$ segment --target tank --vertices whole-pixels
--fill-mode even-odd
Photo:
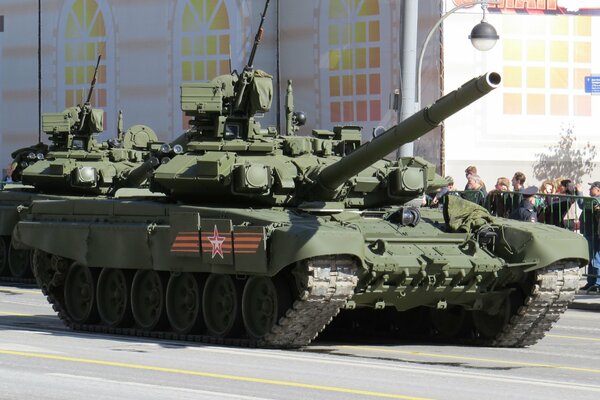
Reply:
[[[429,322],[423,334],[481,345],[519,347],[530,345],[542,338],[575,297],[579,268],[587,263],[587,243],[579,235],[554,227],[492,217],[484,208],[450,197],[443,210],[416,207],[426,191],[446,185],[433,166],[419,156],[388,161],[385,157],[399,146],[416,139],[498,86],[502,78],[494,71],[471,80],[369,142],[361,145],[361,128],[352,125],[312,131],[312,136],[296,135],[305,116],[294,110],[291,81],[286,101],[287,136],[272,127],[262,128],[257,116],[270,110],[272,95],[271,75],[253,68],[253,56],[260,38],[260,28],[250,59],[243,72],[222,76],[206,83],[183,84],[181,88],[181,109],[193,119],[193,128],[185,136],[185,151],[155,170],[150,179],[150,189],[166,196],[152,199],[72,199],[35,201],[23,212],[14,232],[20,246],[33,250],[34,274],[41,289],[66,325],[77,330],[186,340],[242,346],[291,348],[309,345],[343,309],[346,318],[378,321],[383,326],[411,326],[424,318]]]
[[[12,180],[16,183],[6,184],[0,192],[0,280],[17,282],[34,283],[31,267],[31,252],[26,249],[18,249],[13,245],[11,236],[22,207],[27,206],[34,200],[46,199],[53,200],[71,196],[86,197],[94,196],[107,197],[136,195],[140,193],[128,189],[137,188],[146,183],[148,176],[159,163],[168,161],[175,151],[170,145],[159,142],[153,129],[143,125],[135,125],[123,132],[122,113],[119,113],[117,137],[99,143],[95,136],[103,130],[104,110],[92,108],[87,101],[83,106],[71,107],[60,113],[46,113],[42,115],[42,129],[48,136],[51,145],[41,143],[12,152]]]

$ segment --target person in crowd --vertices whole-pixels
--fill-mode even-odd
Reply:
[[[584,204],[584,198],[579,198],[577,202],[583,210],[579,218],[580,228],[581,232],[588,243],[589,258],[587,283],[579,290],[588,290],[593,287],[598,287],[600,284],[600,236],[598,230],[599,226],[600,208],[600,181],[590,182],[589,195],[593,200],[587,204]],[[578,196],[582,194],[582,188],[579,183],[576,187]]]
[[[555,182],[549,179],[545,179],[540,186],[539,191],[540,193],[545,195],[554,194],[555,192]]]
[[[486,189],[479,175],[469,175],[467,184],[466,191],[472,191],[468,195],[469,197],[473,196],[469,200],[473,201],[478,204],[482,205],[487,194]]]
[[[531,186],[521,190],[521,193],[523,198],[518,208],[517,208],[511,213],[510,218],[512,219],[529,222],[538,222],[537,216],[537,212],[535,209],[536,195],[538,191],[538,188],[534,186]]]
[[[567,195],[576,195],[577,193],[577,187],[571,180],[567,179],[561,179],[558,184],[556,192],[560,194]]]
[[[547,179],[542,182],[539,188],[539,192],[540,196],[536,196],[537,201],[536,205],[536,209],[540,210],[556,198],[549,196],[555,193],[555,184],[553,180]]]
[[[477,175],[478,173],[476,166],[472,165],[470,166],[468,166],[465,170],[465,178],[467,179],[467,183],[464,190],[469,190],[468,187],[468,182],[469,176],[473,175]]]
[[[493,215],[501,217],[508,217],[510,213],[510,208],[506,205],[511,201],[510,194],[508,193],[510,186],[510,180],[505,177],[499,177],[496,182],[494,189],[489,192],[486,197],[483,205]]]
[[[562,227],[575,231],[579,229],[579,219],[581,212],[580,203],[579,205],[574,196],[578,195],[577,187],[575,183],[569,179],[561,179],[559,183],[557,193],[569,197],[562,197],[558,199],[557,209],[560,214],[564,213],[562,220]],[[579,191],[579,195],[583,194]]]
[[[12,163],[8,165],[5,171],[5,175],[3,179],[4,182],[7,183],[12,183],[12,175],[13,167]]]
[[[446,176],[445,179],[447,183],[447,186],[442,188],[440,191],[438,191],[432,200],[432,204],[435,205],[441,204],[443,202],[443,198],[449,194],[450,192],[454,192],[455,191],[454,180],[451,176]]]
[[[504,192],[509,191],[510,186],[510,182],[508,178],[504,177],[499,177],[497,180],[494,191],[495,190],[500,192]]]
[[[514,175],[512,179],[512,184],[514,193],[515,192],[521,192],[524,188],[524,184],[526,180],[526,177],[524,173],[517,171]]]

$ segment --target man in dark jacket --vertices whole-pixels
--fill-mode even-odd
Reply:
[[[583,210],[579,218],[580,222],[580,231],[588,242],[588,246],[590,261],[588,265],[588,272],[587,283],[579,290],[587,290],[600,287],[599,266],[600,268],[600,237],[598,233],[599,227],[598,227],[600,216],[600,181],[590,182],[589,195],[590,197],[586,203],[582,197],[577,200],[579,207]],[[582,190],[581,185],[577,185],[577,195],[582,196]]]
[[[531,186],[521,191],[523,198],[519,207],[514,210],[511,214],[510,218],[512,219],[529,222],[537,222],[537,213],[535,209],[535,195],[538,190],[536,186]]]

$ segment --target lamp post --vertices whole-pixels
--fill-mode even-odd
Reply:
[[[487,0],[471,1],[457,6],[444,14],[442,16],[430,30],[421,49],[416,70],[416,85],[415,92],[413,97],[414,101],[413,107],[403,103],[400,118],[401,121],[407,118],[415,112],[419,111],[421,107],[422,63],[427,46],[429,42],[438,28],[445,19],[457,11],[464,8],[476,5],[481,5],[483,14],[481,22],[474,27],[468,37],[475,48],[481,51],[487,51],[494,47],[499,37],[494,27],[486,21],[485,16],[488,4],[499,4],[501,1]],[[408,143],[399,149],[399,156],[413,156],[413,143]],[[410,79],[412,78],[404,76],[403,79]]]

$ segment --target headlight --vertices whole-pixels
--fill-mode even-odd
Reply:
[[[98,172],[94,167],[84,166],[76,168],[72,177],[72,182],[73,186],[80,187],[96,187],[98,179]]]
[[[44,154],[40,153],[39,152],[36,156],[37,160],[44,160],[45,157]]]
[[[388,220],[401,226],[409,226],[413,227],[417,225],[420,221],[421,217],[419,209],[412,207],[401,207],[387,218]]]
[[[178,144],[174,146],[173,147],[173,152],[176,154],[182,154],[184,151],[183,146],[182,146]]]
[[[168,164],[166,163],[170,162],[171,158],[169,157],[163,157],[161,160],[161,164]]]
[[[165,154],[170,152],[171,150],[171,146],[168,144],[162,144],[160,148],[160,151]]]
[[[36,158],[36,154],[32,152],[30,152],[27,156],[28,159],[31,160],[35,160]]]

